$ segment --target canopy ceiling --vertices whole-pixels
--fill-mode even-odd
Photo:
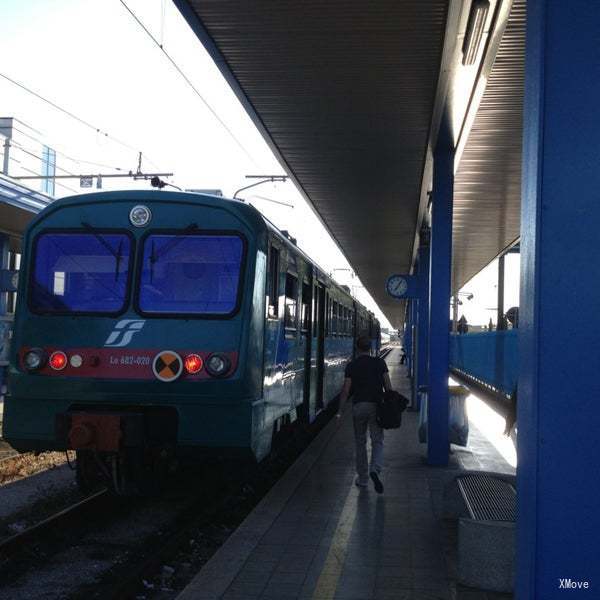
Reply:
[[[353,268],[391,322],[398,325],[402,320],[403,305],[387,296],[384,287],[389,274],[410,270],[426,150],[441,60],[447,8],[447,0],[381,0],[374,2],[355,0],[248,2],[244,0],[175,0],[178,6],[210,53],[268,142],[342,249]]]
[[[428,145],[440,107],[440,83],[449,70],[443,38],[451,19],[447,0],[378,0],[279,1],[247,2],[243,0],[174,0],[284,167],[324,223],[381,309],[395,326],[402,324],[404,305],[388,297],[383,286],[389,274],[410,271],[413,256],[415,235],[430,172]],[[456,173],[453,254],[453,290],[457,290],[519,236],[520,177],[525,11],[525,0],[492,1],[494,31],[506,30],[498,45],[491,45],[489,66],[478,71],[477,81],[488,80]],[[454,42],[461,44],[461,32],[453,30]]]
[[[514,0],[508,21],[480,104],[455,176],[453,231],[453,289],[458,290],[485,266],[520,236],[521,159],[526,7],[526,0]]]

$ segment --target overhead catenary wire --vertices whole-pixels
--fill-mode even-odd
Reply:
[[[88,128],[93,130],[98,134],[124,147],[137,153],[139,152],[139,148],[135,148],[132,146],[110,134],[86,120],[78,116],[72,112],[64,108],[23,84],[0,72],[0,76],[4,79],[35,97],[78,122]],[[147,160],[153,164],[151,160],[145,155],[144,155]]]
[[[132,17],[160,50],[175,69],[199,98],[212,115],[225,130],[236,144],[249,159],[252,163],[257,164],[253,156],[248,151],[239,139],[222,119],[215,110],[196,87],[189,78],[165,49],[162,43],[155,37],[127,4],[124,0],[118,0],[129,13]]]
[[[77,163],[81,163],[119,171],[127,171],[128,169],[105,164],[73,157],[53,147],[52,150],[58,155],[62,156],[70,161]],[[27,133],[13,125],[12,130],[18,132],[32,140],[42,145],[50,147],[46,142]],[[14,140],[14,138],[11,138],[11,145],[19,145]]]

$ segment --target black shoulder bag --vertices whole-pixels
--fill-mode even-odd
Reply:
[[[377,424],[383,429],[398,429],[401,425],[401,413],[405,410],[409,400],[397,392],[389,390],[385,392],[382,399],[377,405]]]

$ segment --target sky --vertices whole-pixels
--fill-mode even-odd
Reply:
[[[248,183],[244,175],[285,173],[208,55],[170,0],[124,0],[192,82],[202,99],[187,83],[118,0],[0,0],[0,72],[31,89],[96,127],[103,133],[96,132],[0,77],[0,116],[14,116],[40,132],[40,138],[58,151],[85,161],[93,161],[126,171],[137,169],[138,151],[143,152],[142,171],[174,172],[170,181],[183,188],[221,189],[227,197]],[[386,327],[389,323],[357,278],[352,276],[351,266],[292,183],[266,184],[242,195],[280,228],[289,230],[303,250],[341,283],[350,285],[357,299],[373,310]],[[496,306],[493,265],[465,287],[475,298],[460,307],[470,323],[488,323],[489,307]],[[103,179],[103,189],[146,188],[148,183],[117,179]],[[118,172],[81,162],[80,171]],[[512,275],[507,279],[507,295],[513,294],[516,281]],[[269,202],[267,198],[294,205],[290,208]],[[78,180],[65,183],[78,192]]]

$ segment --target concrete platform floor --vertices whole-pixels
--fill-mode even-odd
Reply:
[[[456,527],[439,518],[443,485],[449,471],[461,468],[510,468],[494,448],[475,428],[471,428],[472,449],[454,451],[448,468],[431,468],[424,463],[425,447],[417,442],[418,414],[405,412],[402,429],[386,432],[385,451],[384,495],[377,495],[373,488],[361,491],[355,486],[353,434],[350,411],[346,411],[342,419],[331,422],[180,595],[179,600],[281,600],[292,599],[335,600],[487,600],[512,598],[508,596],[459,587],[455,580]],[[393,384],[400,392],[409,393],[404,366],[399,365],[399,350],[394,350],[387,357]]]

